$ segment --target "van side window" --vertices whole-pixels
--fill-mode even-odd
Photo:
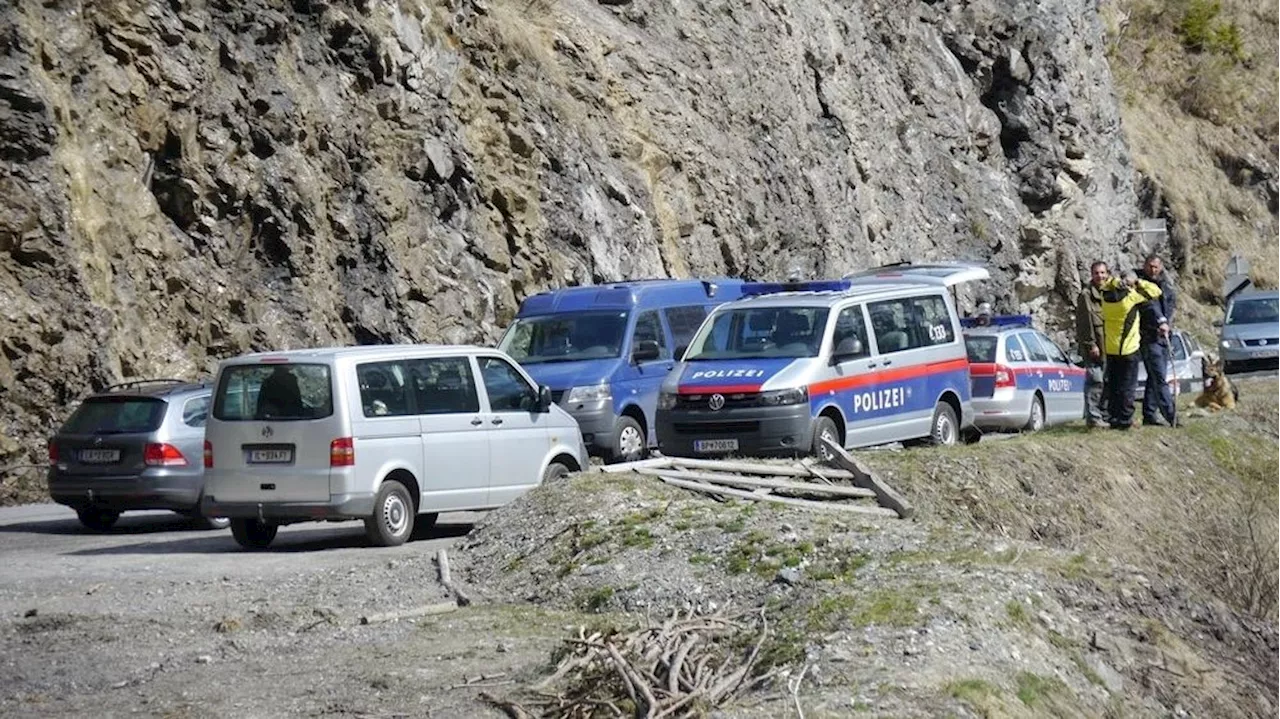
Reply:
[[[364,417],[397,416],[404,416],[413,414],[407,382],[407,373],[403,362],[399,361],[358,364],[356,370]]]
[[[1025,332],[1020,334],[1020,338],[1027,349],[1030,361],[1037,362],[1048,362],[1048,356],[1042,347],[1037,337],[1032,333]]]
[[[1010,362],[1023,362],[1027,361],[1027,354],[1022,344],[1016,335],[1006,335],[1005,342],[1005,352],[1006,356]]]
[[[952,318],[944,299],[937,295],[929,295],[910,299],[913,320],[916,327],[916,336],[912,346],[927,346],[947,344],[954,342],[955,338]]]
[[[476,413],[480,410],[479,398],[469,360],[465,357],[443,357],[407,361],[418,413],[426,415],[458,413]]]
[[[504,360],[494,357],[479,357],[478,361],[480,366],[480,372],[489,398],[490,410],[496,412],[519,411],[535,411],[537,402],[537,392],[516,369]]]
[[[194,397],[186,401],[183,406],[182,414],[184,424],[191,427],[200,428],[206,425],[211,400],[210,396]]]
[[[870,352],[866,329],[866,325],[861,306],[855,306],[842,309],[837,316],[833,338],[833,354],[844,359],[856,359],[869,356]]]
[[[671,359],[671,350],[667,345],[659,316],[657,311],[647,311],[638,316],[633,334],[631,346],[633,353],[641,341],[652,341],[658,343],[660,360]]]
[[[673,307],[667,308],[663,310],[676,347],[687,347],[694,334],[704,320],[707,314],[706,308],[700,305],[689,305],[691,306]]]

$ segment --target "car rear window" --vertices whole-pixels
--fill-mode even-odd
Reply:
[[[215,395],[213,416],[218,420],[227,421],[270,420],[275,421],[306,420],[328,417],[333,413],[331,372],[327,365],[315,364],[274,363],[257,365],[234,365],[225,369],[219,379]]]
[[[146,433],[158,429],[163,421],[167,405],[166,401],[149,397],[118,397],[105,396],[87,398],[63,426],[62,432],[66,434],[101,434]]]
[[[965,341],[969,362],[974,363],[991,363],[996,361],[996,353],[998,341],[997,336],[966,336]]]

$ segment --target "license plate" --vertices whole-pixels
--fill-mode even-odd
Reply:
[[[736,451],[739,447],[739,443],[737,439],[713,439],[709,440],[696,440],[694,443],[694,450],[700,452],[725,452]]]
[[[289,449],[257,449],[249,451],[248,462],[252,464],[284,464],[291,463],[293,458],[293,452]]]
[[[101,464],[118,462],[120,458],[120,450],[116,449],[88,449],[79,451],[79,462],[86,463]]]
[[[1275,350],[1255,350],[1250,353],[1250,358],[1259,358],[1257,359],[1272,357],[1276,355]]]

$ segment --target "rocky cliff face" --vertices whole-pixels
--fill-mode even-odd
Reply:
[[[490,341],[512,316],[522,296],[547,287],[662,275],[779,276],[795,267],[819,277],[898,259],[970,258],[989,262],[998,277],[984,292],[1013,308],[1059,317],[1089,259],[1115,256],[1117,242],[1136,217],[1137,201],[1094,3],[1089,0],[933,2],[626,1],[562,0],[294,0],[286,5],[262,0],[52,1],[0,12],[0,466],[33,452],[78,396],[119,377],[201,375],[219,358],[252,349],[383,341]]]

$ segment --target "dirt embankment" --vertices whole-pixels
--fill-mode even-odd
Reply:
[[[856,709],[892,716],[929,716],[952,712],[986,715],[1273,716],[1276,692],[1276,382],[1248,382],[1239,412],[1217,416],[1188,416],[1183,429],[1088,434],[1073,428],[959,448],[865,453],[865,459],[919,506],[916,520],[865,520],[736,502],[719,503],[644,478],[593,474],[539,490],[487,519],[462,544],[466,576],[486,599],[603,615],[590,624],[625,626],[678,609],[716,612],[764,609],[775,631],[764,653],[773,666],[808,667],[801,697],[808,716],[839,716]],[[741,706],[735,712],[764,716],[783,712],[789,699]]]

